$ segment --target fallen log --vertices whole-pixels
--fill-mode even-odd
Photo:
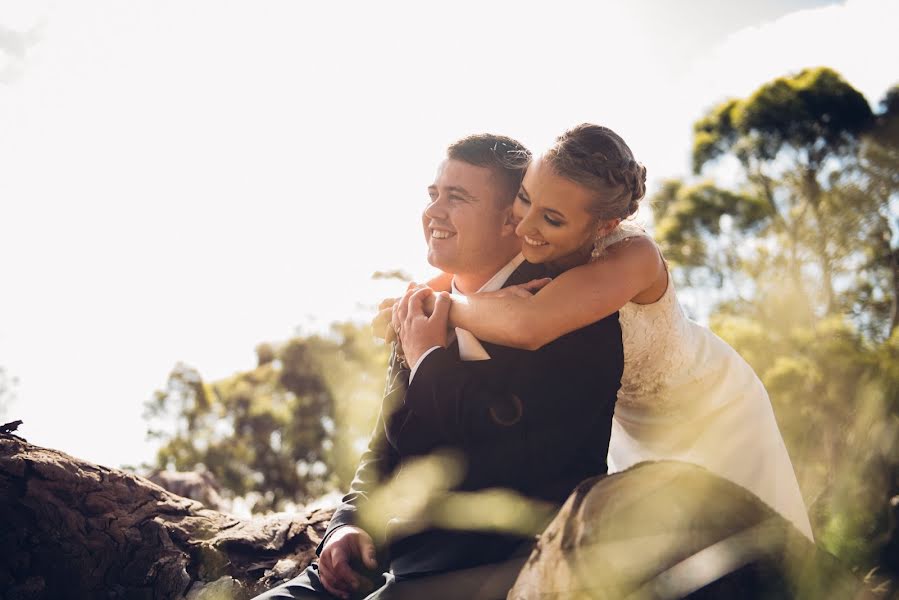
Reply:
[[[297,574],[310,563],[332,513],[328,510],[242,519],[204,507],[198,502],[174,494],[140,476],[83,461],[63,453],[35,446],[16,436],[0,434],[0,587],[4,599],[113,598],[151,600],[220,598],[247,599]]]

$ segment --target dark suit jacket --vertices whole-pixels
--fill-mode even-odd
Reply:
[[[398,472],[407,458],[424,455],[441,448],[451,448],[464,457],[467,468],[458,490],[470,491],[503,486],[531,498],[562,504],[581,480],[607,472],[606,462],[614,405],[623,368],[621,333],[617,314],[560,338],[533,352],[484,343],[490,361],[461,361],[456,343],[433,351],[421,362],[410,386],[409,373],[393,352],[388,373],[387,389],[375,429],[347,495],[333,517],[324,539],[337,527],[357,522],[357,510],[382,481]],[[432,529],[405,537],[374,534],[375,542],[387,550],[392,570],[399,575],[457,569],[506,559],[532,539],[516,535]],[[545,275],[545,268],[525,262],[507,279],[506,286],[525,282]]]

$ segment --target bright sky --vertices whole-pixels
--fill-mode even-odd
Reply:
[[[0,364],[20,380],[17,399],[4,417],[25,420],[21,433],[31,441],[111,466],[149,461],[153,456],[141,416],[143,402],[162,385],[175,361],[186,361],[211,380],[254,366],[254,345],[263,340],[280,340],[346,318],[367,319],[376,301],[397,291],[395,283],[370,281],[373,271],[400,268],[420,279],[428,274],[419,220],[428,186],[447,143],[472,132],[490,131],[513,135],[537,151],[567,127],[585,121],[603,123],[620,132],[649,170],[651,183],[688,171],[691,124],[708,106],[729,95],[744,95],[771,78],[809,66],[828,65],[838,70],[874,104],[897,78],[888,66],[899,53],[899,3],[891,0],[719,2],[713,0],[612,2],[456,2],[140,1],[0,0]]]

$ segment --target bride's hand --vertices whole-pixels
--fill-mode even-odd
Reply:
[[[372,335],[378,339],[382,339],[389,343],[397,339],[396,333],[392,326],[392,317],[394,308],[401,298],[389,298],[382,300],[378,307],[378,312],[371,322]],[[425,286],[414,282],[410,282],[406,290],[418,289]],[[429,305],[430,309],[425,308],[428,315],[433,312],[434,300],[431,296]]]
[[[478,292],[476,296],[487,298],[506,298],[510,297],[525,298],[529,298],[553,280],[547,276],[546,278],[536,279],[523,284],[508,286],[499,290],[490,292]]]
[[[385,340],[388,343],[396,337],[391,324],[392,313],[394,305],[398,302],[399,298],[387,298],[380,303],[378,307],[378,312],[372,321],[371,326],[372,335],[376,338]]]
[[[435,308],[436,302],[438,295],[436,294],[432,294],[425,297],[422,302],[423,313],[424,312],[426,316],[430,317],[433,313]],[[427,286],[417,286],[420,287],[432,287],[429,285]]]

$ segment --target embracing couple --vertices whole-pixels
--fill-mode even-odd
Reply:
[[[666,263],[652,239],[631,220],[645,191],[646,172],[622,138],[606,127],[585,124],[563,133],[553,146],[535,158],[517,141],[497,135],[473,135],[451,145],[428,191],[430,198],[422,216],[430,263],[444,273],[424,287],[412,288],[389,310],[393,344],[385,396],[375,430],[351,486],[318,548],[319,560],[294,579],[258,598],[504,598],[533,547],[535,531],[498,532],[418,523],[407,515],[383,515],[381,522],[359,519],[374,495],[416,460],[449,449],[463,468],[443,496],[501,488],[540,503],[562,504],[581,480],[648,460],[671,459],[694,463],[751,491],[811,539],[812,533],[796,479],[764,387],[749,365],[719,337],[686,317],[677,300]]]

